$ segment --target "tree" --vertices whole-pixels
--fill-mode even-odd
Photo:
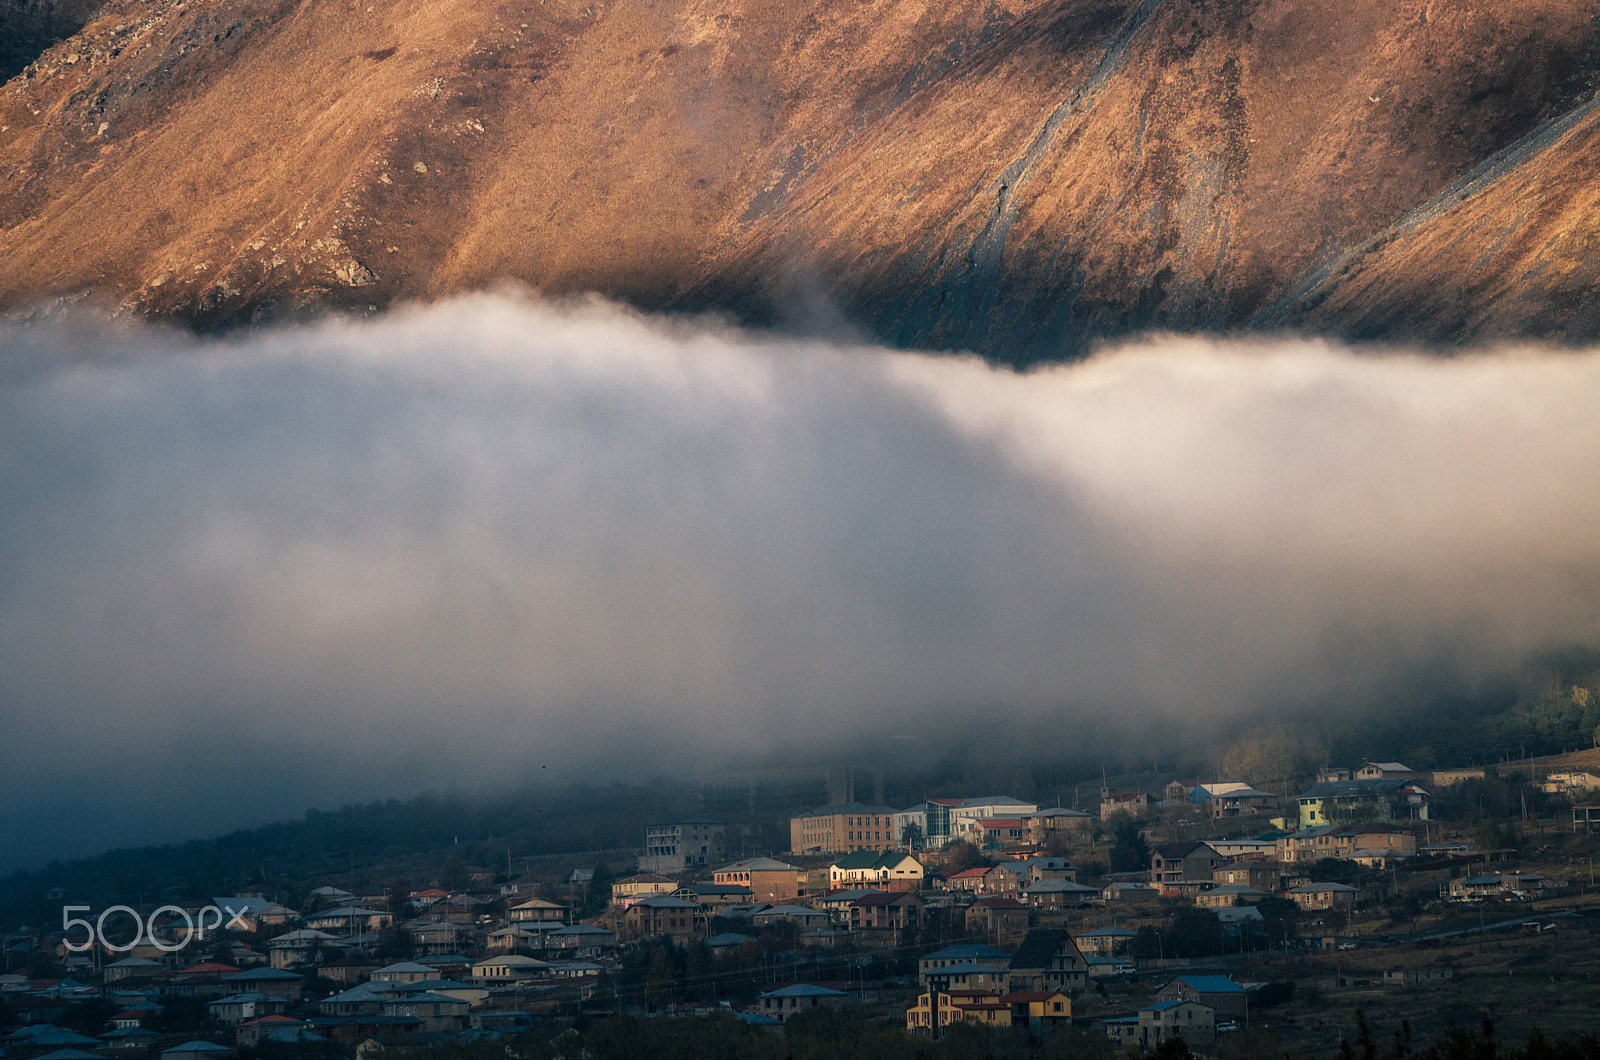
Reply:
[[[962,840],[956,840],[944,846],[944,871],[947,876],[975,867],[991,864],[972,843]]]
[[[1151,856],[1148,844],[1137,821],[1126,819],[1117,822],[1114,829],[1115,841],[1109,855],[1109,861],[1112,872],[1133,871],[1149,867]]]
[[[1224,773],[1251,783],[1254,787],[1282,790],[1298,785],[1301,779],[1313,775],[1321,751],[1300,737],[1282,730],[1255,729],[1233,744],[1224,755],[1221,763]]]
[[[455,892],[465,889],[470,883],[471,879],[470,874],[462,860],[457,854],[451,854],[446,859],[440,873],[439,882],[440,888],[446,891]]]
[[[914,822],[908,822],[903,828],[901,836],[901,843],[909,850],[920,849],[924,837],[922,827]]]
[[[605,909],[610,902],[613,874],[605,862],[596,866],[586,891],[582,906],[583,915],[593,915]]]
[[[29,979],[64,979],[68,973],[67,967],[50,952],[44,949],[35,949],[29,953],[25,971]]]

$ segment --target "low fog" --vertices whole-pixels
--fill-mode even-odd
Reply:
[[[595,302],[552,305],[484,295],[385,316],[212,340],[66,325],[0,333],[0,868],[213,832],[326,806],[438,787],[679,774],[750,760],[779,746],[827,751],[909,732],[930,750],[976,727],[1057,734],[1064,748],[1084,735],[1382,703],[1376,692],[1395,670],[1436,660],[1488,672],[1548,643],[1593,635],[1600,596],[1600,354],[1511,349],[1445,358],[1290,340],[1243,343],[1160,337],[1104,351],[1087,362],[1019,374],[968,358],[918,355],[654,319]]]

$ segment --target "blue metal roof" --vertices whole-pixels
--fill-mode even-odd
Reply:
[[[1200,993],[1228,993],[1243,992],[1244,988],[1227,976],[1213,975],[1187,975],[1176,977]]]

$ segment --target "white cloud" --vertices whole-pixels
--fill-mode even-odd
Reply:
[[[0,334],[0,797],[53,825],[13,839],[13,849],[36,853],[152,838],[433,784],[518,778],[530,769],[608,775],[709,763],[776,745],[932,727],[956,739],[976,708],[997,724],[1226,714],[1361,695],[1388,669],[1448,648],[1494,663],[1592,628],[1600,593],[1600,355],[1511,350],[1452,358],[1358,354],[1322,343],[1155,339],[1023,376],[972,360],[851,348],[643,317],[595,302],[550,306],[482,295],[359,323],[262,332],[210,344],[165,335],[43,330]],[[82,806],[69,835],[51,810]]]

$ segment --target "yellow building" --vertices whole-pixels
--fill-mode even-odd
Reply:
[[[881,850],[896,843],[896,837],[892,834],[895,809],[887,806],[852,803],[840,803],[824,806],[791,819],[791,852],[795,854],[832,854],[849,853],[860,850]]]
[[[906,1010],[907,1031],[927,1033],[934,1027],[934,1001],[937,997],[938,1025],[942,1028],[963,1021],[1006,1027],[1018,1025],[1046,1031],[1059,1023],[1070,1022],[1072,1010],[1070,997],[1060,991],[1042,991],[1018,993],[1002,993],[996,990],[971,989],[928,992],[919,995],[917,1003]]]

